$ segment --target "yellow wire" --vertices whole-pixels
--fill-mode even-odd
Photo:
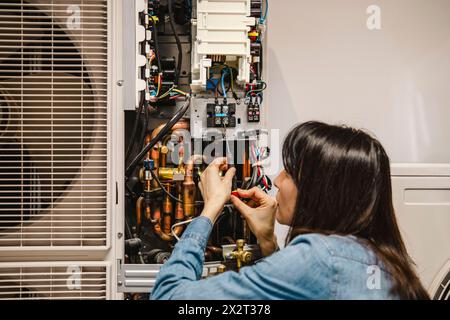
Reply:
[[[162,95],[158,97],[158,99],[162,99],[166,97],[171,93],[174,88],[173,86],[172,88],[171,88],[166,92]]]
[[[175,88],[174,87],[172,91],[182,94],[182,95],[186,96],[188,93],[185,92]]]

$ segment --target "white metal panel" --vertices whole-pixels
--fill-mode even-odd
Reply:
[[[446,261],[450,258],[450,177],[393,177],[393,189],[395,208],[397,217],[401,231],[407,246],[408,251],[417,265],[419,274],[425,285],[429,286]]]
[[[108,5],[106,0],[81,0],[19,1],[0,3],[0,105],[1,109],[0,126],[0,249],[36,247],[102,247],[107,244],[108,232],[107,225],[108,153]]]

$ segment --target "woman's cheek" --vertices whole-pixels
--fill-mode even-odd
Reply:
[[[281,205],[279,205],[276,214],[276,219],[279,224],[285,225],[289,225],[288,219],[286,219],[285,215],[285,211],[283,210],[283,206]]]

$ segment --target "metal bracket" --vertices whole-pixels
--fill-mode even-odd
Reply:
[[[141,264],[137,265],[133,264],[121,264],[119,268],[117,276],[118,292],[125,293],[151,293],[156,281],[156,279],[162,265],[150,264]],[[214,275],[218,273],[218,268],[221,264],[221,262],[205,263],[202,278],[206,278]]]

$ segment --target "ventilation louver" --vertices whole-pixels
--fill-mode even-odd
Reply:
[[[108,6],[107,1],[93,0],[9,0],[0,2],[0,247],[34,247],[38,246],[59,247],[81,247],[104,246],[107,242],[107,107]]]
[[[5,267],[0,266],[0,300],[73,300],[77,299],[88,300],[102,300],[107,298],[107,266],[68,265],[50,266],[43,265],[35,266]]]

